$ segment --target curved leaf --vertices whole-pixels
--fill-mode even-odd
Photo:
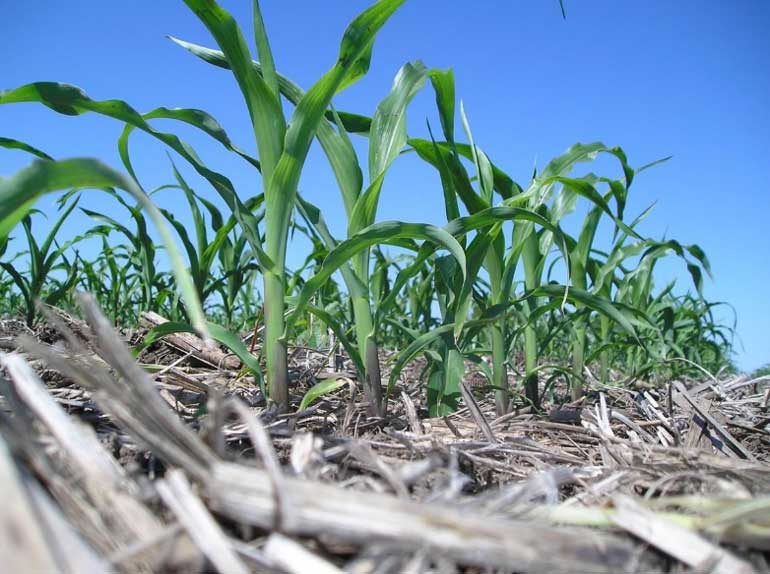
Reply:
[[[24,142],[12,138],[0,137],[0,147],[8,149],[15,149],[29,153],[41,159],[48,160],[52,160],[53,158],[44,152]]]
[[[328,379],[320,382],[312,386],[303,397],[298,409],[300,412],[306,409],[314,402],[321,397],[331,393],[350,383],[348,380],[340,378],[341,379]]]
[[[160,235],[169,257],[177,285],[184,299],[193,324],[198,332],[205,337],[208,335],[202,308],[189,273],[161,213],[145,193],[130,179],[102,163],[92,159],[72,159],[59,161],[37,160],[8,179],[0,181],[0,239],[6,237],[17,222],[21,220],[41,196],[47,193],[71,188],[82,189],[96,189],[114,187],[123,189],[133,195],[151,217]]]
[[[263,254],[259,238],[254,232],[256,226],[251,215],[241,202],[231,181],[223,175],[210,169],[201,161],[193,148],[174,134],[157,131],[129,104],[121,100],[93,100],[81,89],[71,85],[52,82],[36,82],[14,89],[0,91],[0,104],[27,102],[38,102],[64,115],[81,115],[85,113],[92,112],[124,122],[141,130],[164,143],[183,157],[197,172],[211,184],[240,221],[253,249],[261,257],[260,262],[266,269],[272,265]],[[131,165],[129,160],[125,168],[131,173]]]
[[[238,336],[221,326],[208,322],[207,326],[212,339],[224,345],[244,363],[257,378],[262,379],[261,367],[258,359],[248,349]],[[169,321],[155,326],[147,332],[141,344],[133,350],[136,354],[153,343],[171,334],[183,332],[195,333],[196,329],[190,323]]]
[[[451,235],[441,228],[426,224],[415,224],[392,221],[374,224],[366,228],[347,240],[338,244],[326,257],[321,267],[313,277],[307,282],[298,296],[296,305],[286,324],[286,334],[290,333],[296,319],[317,289],[321,287],[331,276],[338,269],[345,264],[356,254],[374,245],[402,238],[421,239],[431,241],[447,249],[459,264],[463,277],[465,277],[466,262],[464,252],[461,246]]]
[[[420,352],[428,345],[444,336],[453,332],[455,327],[453,323],[449,323],[436,328],[419,336],[405,349],[400,352],[397,359],[392,368],[389,378],[387,392],[389,396],[403,368]]]

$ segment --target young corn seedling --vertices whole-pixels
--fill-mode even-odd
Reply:
[[[369,155],[368,159],[369,185],[364,190],[362,172],[356,153],[338,116],[336,130],[325,125],[318,133],[318,138],[329,159],[342,195],[348,222],[348,239],[353,239],[358,233],[375,224],[377,209],[385,176],[390,166],[406,144],[406,107],[423,84],[429,71],[420,63],[404,65],[395,78],[391,91],[379,105],[368,127]],[[381,415],[383,411],[381,378],[377,337],[378,326],[373,319],[373,298],[370,289],[370,253],[368,247],[356,254],[351,263],[343,265],[341,270],[352,304],[359,359],[355,362],[362,366],[365,391],[373,414]],[[319,210],[300,197],[299,205],[304,218],[313,227],[319,238],[331,252],[339,243],[330,233]],[[415,238],[401,232],[401,239]]]
[[[380,104],[372,119],[350,114],[329,112],[326,117],[333,122],[322,121],[318,126],[316,135],[333,169],[343,200],[348,218],[348,240],[355,240],[357,234],[374,225],[381,189],[387,169],[406,143],[405,118],[406,107],[430,73],[421,63],[406,64],[397,75],[390,93]],[[352,263],[343,265],[341,271],[351,298],[356,331],[358,364],[364,378],[366,394],[374,414],[381,414],[382,404],[379,360],[376,336],[379,326],[373,314],[371,296],[369,292],[370,265],[368,250],[363,248],[353,259]],[[331,252],[339,244],[328,230],[319,209],[298,196],[298,204],[302,215]],[[362,172],[358,159],[346,133],[347,130],[366,134],[369,139],[369,186],[364,190]],[[176,40],[182,46],[205,61],[221,67],[231,68],[229,61],[222,53],[189,43]],[[277,75],[279,90],[291,103],[298,105],[307,95],[298,87],[282,76]],[[420,238],[424,235],[409,235],[406,227],[395,227],[388,224],[389,231],[401,238]],[[254,64],[260,72],[262,67]]]
[[[26,270],[19,269],[12,263],[0,262],[0,266],[10,275],[21,294],[24,302],[26,324],[31,327],[36,319],[36,307],[39,301],[54,306],[68,294],[78,279],[78,268],[76,264],[68,265],[68,261],[63,258],[65,251],[84,237],[80,236],[59,246],[56,242],[56,234],[77,205],[79,197],[64,206],[62,213],[54,223],[44,241],[39,244],[32,229],[32,212],[22,219],[22,225],[27,243],[28,265]],[[45,283],[51,280],[51,274],[58,270],[64,270],[65,278],[59,285],[52,289]]]
[[[110,245],[105,235],[101,235],[101,251],[95,260],[84,260],[76,251],[76,260],[81,272],[77,287],[81,291],[91,293],[96,299],[102,309],[119,325],[131,325],[137,322],[138,316],[136,312],[140,302],[135,293],[141,292],[141,275],[136,272],[132,263],[132,248],[124,244]]]
[[[160,300],[166,296],[162,273],[158,271],[156,259],[157,251],[156,246],[150,234],[145,216],[140,205],[131,205],[120,195],[116,192],[110,190],[106,191],[123,207],[127,210],[136,230],[133,231],[113,217],[90,209],[81,208],[82,212],[101,224],[90,231],[92,233],[117,233],[125,239],[130,247],[130,262],[140,277],[141,297],[138,306],[138,311],[160,311]]]
[[[490,277],[492,305],[503,303],[503,276],[505,245],[502,235],[500,222],[507,220],[520,221],[533,220],[548,226],[548,222],[534,212],[509,205],[496,211],[491,210],[494,190],[505,200],[510,199],[516,191],[521,191],[513,181],[493,166],[484,153],[474,145],[467,120],[462,112],[463,125],[471,145],[458,145],[454,139],[455,109],[455,89],[453,74],[449,72],[432,72],[431,77],[445,141],[440,143],[410,138],[409,143],[417,152],[419,156],[437,169],[441,178],[447,219],[451,222],[459,222],[460,212],[458,204],[458,197],[471,216],[480,216],[485,225],[471,226],[466,230],[461,222],[452,227],[453,231],[462,236],[469,232],[478,230],[479,234],[473,244],[474,256],[479,257]],[[505,320],[503,316],[489,327],[492,341],[492,384],[496,389],[496,404],[499,414],[507,411],[509,394],[504,343]],[[472,160],[476,168],[479,190],[474,189],[469,176],[461,160],[461,153]],[[458,312],[467,313],[471,291],[468,285],[464,290],[464,300]],[[485,233],[482,240],[482,228]]]
[[[310,146],[335,94],[360,78],[368,69],[372,45],[377,32],[404,0],[384,0],[370,7],[351,23],[343,37],[337,62],[298,102],[288,127],[283,114],[278,78],[258,2],[254,2],[254,31],[263,74],[255,74],[251,58],[242,33],[232,17],[216,3],[197,0],[187,0],[187,4],[206,26],[219,46],[243,94],[250,115],[258,150],[265,200],[265,250],[259,257],[264,281],[265,313],[265,348],[271,397],[282,410],[288,408],[288,375],[286,342],[284,330],[285,259],[289,228],[301,171]]]
[[[656,296],[652,294],[654,286],[654,270],[658,261],[672,254],[684,261],[699,295],[702,299],[703,269],[711,276],[711,271],[709,262],[701,248],[696,245],[684,246],[674,240],[661,241],[645,240],[614,250],[603,267],[599,270],[596,280],[596,290],[603,289],[603,293],[608,296],[614,271],[619,268],[624,260],[637,254],[641,253],[635,268],[625,273],[618,280],[614,296],[617,304],[644,314],[648,322],[653,322],[656,317],[663,323],[653,331],[653,337],[649,346],[650,350],[659,349],[652,356],[653,364],[658,364],[668,358],[667,346],[663,341],[674,324],[674,309],[666,311],[666,305],[661,305],[661,301],[666,300],[674,286],[673,282]],[[643,349],[629,347],[627,356],[635,358],[631,361],[637,367],[645,363]],[[607,344],[611,337],[608,329],[602,329],[602,340]],[[678,356],[685,356],[686,352],[681,347],[673,349]]]
[[[622,221],[627,192],[627,188],[618,182],[590,175],[580,178],[567,177],[578,162],[592,161],[602,152],[618,158],[629,182],[633,173],[628,166],[623,152],[618,148],[608,148],[600,143],[574,145],[564,154],[548,163],[542,173],[536,175],[528,188],[522,195],[530,209],[543,213],[553,225],[558,225],[567,214],[574,210],[579,196],[587,199],[592,206],[577,240],[569,238],[567,242],[569,253],[566,261],[572,286],[566,295],[567,300],[572,296],[576,309],[589,308],[599,312],[609,319],[613,316],[628,332],[633,333],[631,326],[608,301],[589,292],[586,277],[586,259],[590,251],[601,216],[606,214],[618,229],[631,236],[640,237]],[[525,226],[518,226],[513,233],[513,246],[506,270],[506,277],[512,278],[519,260],[522,264],[526,291],[530,293],[553,288],[542,284],[547,258],[556,237],[548,229],[536,234],[529,232]],[[525,354],[525,390],[528,401],[535,406],[539,405],[538,386],[538,343],[535,325],[528,319],[524,332]],[[576,397],[582,393],[579,380],[582,375],[584,344],[584,332],[581,323],[583,314],[574,314],[572,321],[576,334],[573,349],[573,390]],[[529,298],[526,312],[531,318],[541,304],[540,298],[534,295]],[[607,183],[611,190],[603,196],[594,186],[599,181]],[[608,204],[609,199],[614,199],[617,205],[617,212],[613,213]],[[552,199],[551,207],[546,203]]]
[[[183,193],[190,209],[194,231],[194,240],[190,236],[186,226],[175,218],[172,212],[162,209],[161,211],[176,232],[186,253],[194,285],[202,304],[206,309],[206,303],[214,293],[219,295],[226,325],[232,326],[234,306],[239,293],[244,286],[249,273],[257,268],[254,253],[248,248],[247,235],[236,233],[237,219],[231,215],[226,221],[219,209],[211,202],[195,193],[172,162],[173,172],[179,188]],[[250,211],[256,211],[263,203],[264,195],[260,194],[244,203],[244,207]],[[209,237],[205,216],[201,210],[202,205],[208,213],[214,236]],[[263,211],[254,215],[252,222],[258,225],[265,215]],[[220,277],[216,277],[214,268],[217,264]]]
[[[383,240],[424,238],[426,226],[416,226],[417,235],[410,233],[408,226],[388,224],[384,227],[373,228],[382,185],[388,168],[401,151],[406,141],[405,112],[409,102],[422,85],[428,72],[420,63],[404,65],[395,79],[391,92],[379,105],[372,119],[356,118],[358,131],[365,130],[369,138],[369,186],[364,190],[362,171],[340,115],[331,114],[334,124],[323,121],[318,125],[317,136],[329,160],[341,191],[348,218],[348,240],[354,242],[365,239],[357,236],[366,230],[380,234]],[[346,263],[340,268],[352,302],[357,344],[357,361],[365,382],[365,391],[374,414],[382,414],[382,392],[376,331],[378,326],[373,319],[371,295],[369,291],[370,267],[368,248],[362,248],[353,258],[352,263]],[[319,209],[298,197],[301,213],[330,252],[338,246],[338,241],[330,234]],[[278,76],[280,92],[297,106],[307,95],[286,79]],[[229,67],[229,62],[224,62],[219,54],[201,47],[180,42],[183,46],[203,59],[217,65]]]

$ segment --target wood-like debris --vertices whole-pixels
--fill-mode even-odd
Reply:
[[[333,352],[296,347],[292,356],[295,412],[283,415],[267,408],[259,383],[231,356],[188,335],[157,344],[137,359],[89,298],[81,298],[87,324],[49,312],[49,323],[61,338],[47,341],[20,327],[0,331],[0,482],[5,502],[0,508],[0,572],[253,572],[377,574],[447,572],[687,572],[736,573],[769,572],[770,547],[770,380],[738,378],[671,382],[662,387],[629,389],[592,385],[597,390],[580,404],[548,404],[544,415],[523,408],[497,418],[491,396],[470,379],[462,388],[464,408],[446,418],[427,419],[418,363],[406,371],[390,398],[385,418],[370,417],[347,363]],[[301,398],[312,384],[329,377],[348,379],[352,383],[296,413]],[[140,365],[151,356],[165,365],[150,369]]]

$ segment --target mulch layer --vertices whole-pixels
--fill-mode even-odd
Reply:
[[[386,417],[371,417],[350,363],[333,349],[291,348],[292,409],[287,415],[268,408],[260,383],[233,356],[190,335],[166,338],[134,357],[128,349],[142,339],[143,329],[118,333],[87,297],[82,299],[85,322],[50,309],[44,326],[33,331],[18,321],[0,320],[0,484],[5,502],[0,507],[0,572],[245,572],[332,573],[682,572],[745,573],[770,571],[770,376],[750,381],[746,376],[713,377],[623,388],[589,379],[590,392],[580,403],[562,404],[563,389],[554,388],[541,413],[522,406],[496,417],[493,397],[473,371],[462,386],[462,408],[448,417],[428,418],[420,360],[406,368],[389,397]],[[311,386],[330,377],[350,383],[298,412],[301,399]],[[158,316],[146,316],[143,328],[163,321]],[[392,356],[382,356],[385,379]]]

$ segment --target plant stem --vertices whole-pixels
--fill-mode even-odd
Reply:
[[[384,415],[385,405],[383,405],[381,377],[378,348],[373,335],[366,340],[366,360],[365,365],[366,371],[365,388],[365,392],[369,400],[369,405],[370,413],[374,416],[381,417]]]
[[[528,325],[525,329],[525,395],[529,403],[535,407],[539,407],[539,399],[538,376],[536,369],[537,365],[537,334],[534,326]]]
[[[381,377],[377,344],[373,332],[373,325],[371,311],[368,298],[368,293],[361,293],[352,296],[353,309],[358,347],[363,359],[365,371],[364,375],[364,391],[369,404],[369,412],[374,416],[383,416]]]
[[[583,395],[583,373],[585,364],[584,359],[586,336],[585,326],[581,320],[575,327],[575,339],[573,345],[573,370],[576,377],[572,386],[571,395],[573,401],[579,400]]]
[[[265,298],[264,311],[265,333],[264,345],[267,364],[267,372],[271,398],[277,405],[280,412],[286,412],[289,406],[288,395],[288,370],[286,345],[282,338],[284,329],[284,285],[283,276],[270,271],[264,273],[264,282]]]
[[[495,387],[495,397],[496,413],[499,417],[507,413],[509,408],[509,398],[507,374],[507,369],[505,363],[506,354],[504,344],[503,326],[499,323],[491,327],[492,345],[492,363],[493,384]]]
[[[600,353],[600,380],[603,384],[607,384],[609,381],[609,362],[610,358],[608,349],[604,348]],[[606,316],[601,316],[600,321],[601,343],[603,346],[609,343],[610,327],[610,321]]]
[[[505,362],[506,357],[504,331],[505,327],[503,316],[491,326],[489,330],[492,346],[492,383],[495,388],[495,403],[497,416],[508,413],[509,403],[507,372]],[[490,285],[491,305],[502,303],[502,271],[500,259],[494,249],[490,249],[487,254],[485,262],[489,273]]]
[[[525,304],[527,324],[525,328],[525,395],[529,403],[535,408],[539,408],[538,376],[536,371],[538,350],[537,345],[537,333],[534,325],[529,322],[530,314],[536,310],[538,301],[531,296]],[[541,257],[539,250],[538,236],[533,232],[525,239],[522,255],[525,277],[525,289],[530,291],[538,287],[540,283],[539,270],[539,261]]]

